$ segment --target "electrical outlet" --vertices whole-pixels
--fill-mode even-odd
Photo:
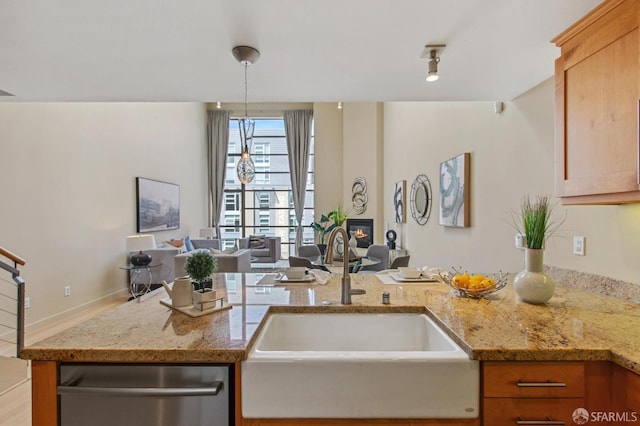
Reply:
[[[515,247],[518,248],[524,248],[524,237],[521,233],[517,233],[515,236]]]
[[[574,236],[573,239],[573,254],[575,255],[584,256],[585,254],[585,237],[583,236]]]
[[[66,297],[71,295],[71,287],[69,286],[65,286],[64,289],[64,296]]]
[[[30,297],[25,297],[24,304],[24,308],[26,309],[30,308]]]

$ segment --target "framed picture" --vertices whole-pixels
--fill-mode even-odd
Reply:
[[[137,233],[177,229],[180,227],[180,204],[179,185],[159,181],[140,177],[136,177],[136,184],[137,208]]]
[[[470,153],[465,153],[457,156],[440,164],[440,194],[439,221],[440,225],[455,227],[470,227],[470,215],[469,202],[470,190],[469,186],[470,176]]]
[[[394,204],[395,220],[396,223],[406,223],[406,180],[403,180],[396,182],[395,187],[393,200]]]

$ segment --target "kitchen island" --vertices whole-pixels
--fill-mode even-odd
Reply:
[[[538,306],[521,303],[515,296],[511,284],[484,299],[469,299],[456,297],[453,290],[443,283],[405,284],[384,285],[374,274],[352,274],[352,287],[366,289],[366,295],[353,296],[353,305],[340,305],[340,275],[333,275],[326,285],[261,286],[257,284],[263,274],[216,274],[213,283],[215,289],[225,294],[233,309],[193,318],[161,305],[160,300],[167,297],[165,290],[158,290],[146,300],[129,302],[107,313],[24,349],[21,357],[33,360],[34,426],[55,424],[57,368],[61,363],[143,363],[156,364],[177,363],[236,363],[236,383],[239,377],[239,362],[245,359],[265,317],[271,312],[424,312],[436,321],[473,359],[485,361],[610,361],[634,373],[640,373],[640,305],[559,284],[553,298],[545,305]],[[381,304],[383,292],[390,292],[390,304]],[[236,419],[241,419],[240,404],[236,404]]]

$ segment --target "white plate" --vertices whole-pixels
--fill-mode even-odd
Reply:
[[[275,277],[274,280],[275,282],[286,283],[305,283],[312,282],[316,279],[313,275],[309,274],[305,275],[303,278],[295,279],[289,279],[286,275],[282,273],[278,273]]]
[[[390,275],[395,281],[400,282],[437,282],[439,281],[436,277],[432,276],[421,276],[417,278],[407,278],[402,275],[403,274],[397,273],[389,273],[389,277]]]

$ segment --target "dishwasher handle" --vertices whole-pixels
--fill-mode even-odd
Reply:
[[[89,386],[85,387],[77,386],[68,386],[62,385],[57,387],[57,394],[62,395],[102,396],[134,396],[171,397],[200,396],[217,395],[223,387],[223,381],[216,381],[209,387],[197,387],[192,388],[188,387],[165,388],[151,387],[99,387]]]

